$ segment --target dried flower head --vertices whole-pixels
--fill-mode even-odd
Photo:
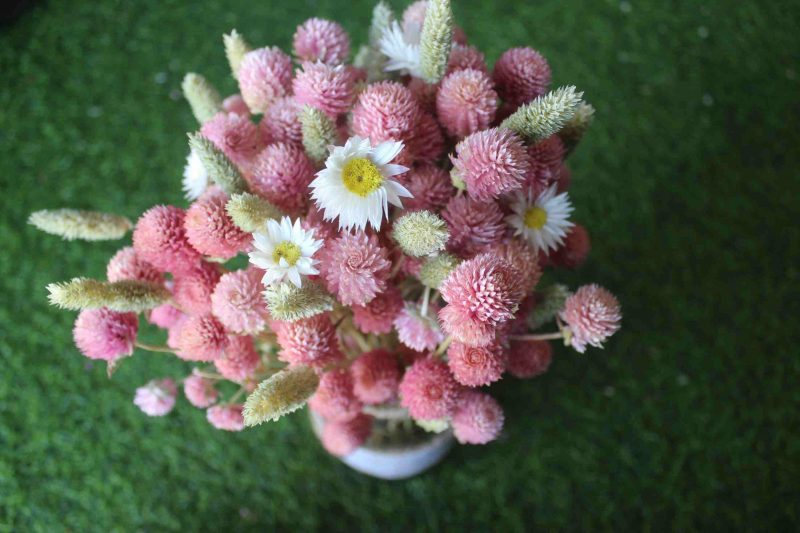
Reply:
[[[458,399],[461,389],[444,362],[428,357],[416,361],[406,371],[399,386],[401,405],[407,408],[412,418],[426,420],[443,418],[451,415]]]
[[[144,213],[137,222],[133,234],[133,246],[138,257],[162,271],[179,272],[194,265],[200,258],[199,252],[191,246],[186,236],[184,224],[185,211],[175,206],[154,206]]]
[[[373,418],[367,415],[360,414],[354,418],[345,422],[327,422],[322,430],[321,441],[326,450],[333,455],[338,456],[343,456],[352,452],[367,440],[371,432],[372,428]]]
[[[441,214],[442,218],[447,222],[450,232],[450,238],[448,242],[448,250],[461,257],[468,257],[487,250],[493,245],[501,241],[506,233],[507,229],[503,221],[503,215],[497,203],[493,201],[478,201],[466,196],[456,196],[450,200]]]
[[[341,25],[335,22],[318,18],[311,18],[298,26],[293,38],[293,51],[298,60],[314,62],[319,61],[332,65],[339,65],[345,61],[350,52],[350,44],[348,35]]]
[[[203,361],[208,362],[213,361],[222,355],[228,344],[228,336],[222,324],[212,315],[198,315],[188,317],[181,326],[177,341],[177,355],[181,358],[188,361]]]
[[[515,377],[522,379],[528,379],[542,374],[547,371],[552,359],[552,345],[546,341],[511,341],[508,356],[506,368],[509,373]]]
[[[287,213],[298,214],[304,210],[308,203],[308,186],[314,177],[315,166],[302,150],[297,145],[277,142],[267,146],[257,157],[253,162],[252,171],[249,181],[253,192],[257,194]]]
[[[432,164],[424,164],[411,170],[403,175],[401,182],[414,197],[404,200],[405,211],[426,210],[437,211],[446,205],[455,192],[447,172],[440,167]]]
[[[529,315],[527,320],[528,326],[534,330],[555,319],[556,316],[564,307],[566,300],[571,294],[566,286],[559,284],[553,284],[536,293],[536,304],[533,310]]]
[[[520,283],[522,291],[526,294],[531,292],[537,285],[542,275],[542,270],[538,260],[539,255],[537,251],[532,245],[525,241],[518,239],[509,239],[493,246],[490,250],[490,252],[512,265],[518,270],[521,275]]]
[[[291,58],[276,47],[267,47],[250,51],[243,56],[239,64],[238,78],[241,95],[253,113],[264,113],[269,106],[274,100],[287,94],[291,88],[292,67]]]
[[[483,54],[476,47],[467,45],[454,43],[451,50],[447,68],[447,74],[460,70],[471,69],[479,71],[488,74],[488,68]]]
[[[440,121],[450,135],[456,137],[463,137],[486,128],[493,122],[498,106],[498,98],[491,81],[486,73],[478,70],[468,69],[461,69],[448,74],[442,81],[436,97],[436,110]]]
[[[424,316],[419,305],[408,303],[400,314],[395,318],[394,325],[398,333],[398,338],[402,344],[416,351],[424,351],[433,350],[438,344],[444,340],[444,336],[436,318],[439,308],[434,304],[429,305],[427,312]]]
[[[590,284],[579,288],[574,294],[567,298],[563,309],[559,314],[560,318],[567,324],[570,334],[567,338],[574,349],[581,353],[585,352],[587,344],[602,349],[602,343],[620,328],[621,314],[620,304],[614,295],[607,290],[595,284]]]
[[[210,313],[212,309],[211,296],[221,277],[220,268],[215,264],[203,261],[196,264],[191,268],[183,271],[174,277],[173,292],[173,300],[186,314],[197,315]]]
[[[283,215],[279,209],[264,199],[256,195],[246,192],[232,195],[226,205],[226,212],[236,226],[248,233],[252,233],[263,228],[268,220],[280,218]]]
[[[384,403],[396,396],[401,375],[396,357],[386,350],[376,349],[361,355],[352,362],[351,373],[353,377],[353,389],[356,395],[363,403],[373,405]]]
[[[106,282],[85,278],[74,278],[68,282],[54,283],[48,284],[49,300],[51,304],[61,308],[74,310],[95,309],[103,307],[116,311],[125,312],[140,312],[154,308],[170,299],[170,293],[160,284],[131,280],[126,280],[115,282]]]
[[[269,420],[275,420],[302,407],[315,392],[319,383],[319,379],[315,371],[308,367],[300,365],[287,368],[262,381],[256,389],[248,397],[244,405],[243,413],[245,425],[250,426],[258,425]]]
[[[505,368],[505,359],[506,355],[501,345],[496,342],[484,347],[469,346],[454,340],[448,348],[448,365],[456,381],[465,386],[474,387],[487,385],[500,379]]]
[[[246,165],[258,152],[261,148],[261,134],[257,126],[250,119],[248,115],[243,116],[235,113],[220,112],[204,123],[200,130],[201,134],[209,140],[233,162],[240,166]]]
[[[223,274],[216,285],[211,296],[211,308],[213,313],[220,321],[228,331],[242,335],[252,335],[261,332],[266,326],[269,316],[266,306],[261,296],[261,273],[254,269],[235,271]]]
[[[438,83],[445,75],[453,39],[453,15],[450,0],[428,0],[425,16],[420,39],[420,73],[425,80],[430,83]]]
[[[456,147],[456,157],[452,159],[454,171],[466,185],[467,191],[472,198],[481,201],[488,200],[521,188],[524,182],[529,166],[528,156],[524,145],[520,138],[507,129],[495,128],[474,133],[462,140]]]
[[[183,382],[183,386],[184,394],[189,402],[194,406],[200,408],[206,408],[212,405],[217,401],[218,393],[214,386],[214,382],[193,372],[193,373],[185,378]]]
[[[530,164],[526,179],[526,191],[536,196],[558,182],[565,152],[563,143],[556,134],[551,136],[527,148]]]
[[[302,127],[299,116],[300,111],[302,107],[294,97],[283,97],[275,100],[267,109],[259,125],[262,136],[268,143],[279,142],[292,143],[298,145],[302,145]]]
[[[162,284],[164,280],[163,274],[153,267],[153,266],[139,258],[132,247],[128,246],[121,249],[112,257],[107,266],[106,273],[107,281],[114,282],[126,280],[131,280],[158,284]]]
[[[73,331],[73,337],[76,345],[83,355],[91,359],[98,359],[112,362],[120,358],[132,355],[138,330],[138,319],[135,313],[123,313],[104,308],[83,310],[77,317]]]
[[[557,89],[537,98],[531,102],[522,106],[504,121],[501,126],[511,130],[531,144],[542,140],[559,131],[574,115],[582,97],[583,92],[577,92],[575,86],[566,86]]]
[[[187,73],[182,82],[182,93],[189,103],[193,113],[198,122],[202,124],[213,117],[222,107],[222,100],[219,93],[207,79],[200,75],[195,73]]]
[[[595,110],[592,105],[582,101],[577,107],[573,116],[564,125],[558,134],[564,143],[567,153],[571,152],[581,140],[593,121]]]
[[[134,400],[134,404],[143,412],[149,416],[163,416],[169,413],[174,407],[177,394],[177,388],[175,382],[169,378],[157,380],[152,380],[145,385],[136,389]]]
[[[290,283],[273,284],[263,292],[270,314],[275,320],[286,321],[290,322],[314,316],[332,310],[334,306],[334,300],[325,290],[316,283],[306,282],[300,287]]]
[[[395,318],[403,308],[403,301],[401,292],[396,287],[389,285],[385,291],[380,293],[369,302],[362,306],[355,305],[351,307],[353,314],[353,321],[357,328],[364,333],[383,334],[387,334],[391,331]]]
[[[208,256],[226,259],[230,259],[248,247],[251,241],[251,235],[238,227],[229,216],[226,210],[228,197],[224,192],[217,190],[195,201],[187,210],[184,221],[187,239],[192,246],[201,253]]]
[[[214,365],[218,372],[226,379],[236,382],[242,382],[252,376],[261,363],[260,357],[255,348],[253,338],[249,336],[229,336],[223,355],[214,360]]]
[[[527,47],[520,47],[510,49],[503,53],[494,65],[493,78],[496,84],[498,92],[503,100],[516,107],[529,102],[540,96],[544,95],[550,83],[551,77],[550,66],[544,57],[534,49]]]
[[[344,356],[340,349],[336,330],[327,313],[322,313],[311,317],[290,322],[281,322],[276,332],[278,344],[282,347],[278,358],[293,365],[310,365],[316,368],[321,368],[329,364],[342,360]]]
[[[248,188],[247,183],[232,160],[208,138],[198,133],[190,133],[188,136],[190,149],[197,154],[204,166],[211,180],[227,194],[246,192]]]
[[[149,322],[160,328],[165,329],[171,328],[178,323],[185,314],[181,311],[168,303],[165,303],[151,310],[147,318]]]
[[[591,243],[589,235],[584,226],[575,223],[569,230],[562,245],[555,253],[552,258],[553,263],[557,266],[570,269],[575,269],[581,266],[585,261],[590,251]]]
[[[391,266],[386,249],[380,245],[376,236],[368,236],[362,232],[346,233],[326,246],[320,267],[329,289],[338,296],[339,300],[345,305],[364,305],[385,289]]]
[[[69,209],[59,209],[55,210],[43,210],[32,213],[27,222],[43,232],[63,237],[66,240],[85,240],[89,241],[114,240],[124,237],[126,233],[132,229],[133,225],[127,218],[117,215],[106,213]]]
[[[219,405],[210,407],[206,412],[206,416],[209,423],[217,429],[234,432],[242,431],[245,426],[242,413],[243,409],[243,404],[228,404],[226,405]]]
[[[329,152],[328,147],[335,144],[337,136],[336,124],[321,110],[308,106],[304,106],[301,111],[299,117],[302,129],[302,142],[306,152],[313,161],[319,163],[327,159]]]
[[[316,392],[309,401],[309,408],[323,417],[327,420],[343,422],[352,419],[360,413],[363,405],[354,393],[354,381],[349,369],[335,369],[321,374],[319,385]]]
[[[386,81],[369,85],[359,96],[352,112],[352,129],[356,135],[369,138],[371,142],[378,143],[389,140],[405,140],[411,137],[416,130],[420,109],[412,93],[404,86],[396,82]]]
[[[459,263],[459,259],[452,255],[444,253],[427,259],[422,265],[418,277],[424,286],[434,289],[438,289],[442,282]]]
[[[393,226],[393,237],[405,254],[415,257],[424,257],[435,253],[444,249],[449,237],[447,226],[443,220],[430,211],[416,211],[405,215],[396,220]]]
[[[341,65],[333,66],[318,62],[317,63],[305,62],[302,66],[302,70],[297,73],[293,81],[294,98],[300,105],[308,105],[324,112],[333,119],[345,112],[350,108],[354,94],[354,81],[349,71]]]
[[[453,415],[451,423],[453,428],[454,435],[461,444],[485,444],[494,440],[500,435],[504,422],[504,415],[502,409],[495,399],[483,392],[475,391],[466,391],[460,399]]]
[[[238,74],[241,63],[245,55],[252,50],[242,35],[237,32],[234,28],[229,34],[223,34],[223,40],[226,56],[234,79],[238,79]]]

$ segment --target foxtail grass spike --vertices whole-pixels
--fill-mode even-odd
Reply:
[[[27,222],[40,230],[50,234],[59,236],[66,240],[76,240],[96,241],[121,239],[133,226],[130,220],[122,216],[106,213],[65,208],[53,210],[43,210],[32,213]]]
[[[537,98],[531,102],[522,106],[504,121],[501,126],[512,130],[528,142],[534,144],[560,131],[565,124],[573,117],[581,100],[583,92],[577,92],[575,86],[564,86]]]
[[[303,145],[308,156],[318,164],[324,161],[328,156],[328,147],[336,143],[336,127],[332,120],[323,112],[315,108],[308,106],[304,106],[300,113],[299,117],[302,128]]]
[[[453,28],[453,17],[451,5],[449,0],[429,0],[423,25],[420,41],[420,69],[424,80],[429,83],[438,83],[445,75],[452,44]]]
[[[223,38],[225,53],[231,69],[234,79],[238,79],[239,67],[243,57],[251,50],[250,46],[245,40],[242,35],[238,33],[235,28],[228,34],[224,34]]]
[[[394,13],[389,5],[385,1],[381,0],[373,7],[371,23],[369,31],[369,41],[371,48],[379,51],[381,38],[384,32],[391,24],[395,19]]]
[[[399,218],[393,225],[393,237],[405,254],[415,257],[424,257],[443,250],[449,237],[449,233],[446,223],[440,217],[428,211],[423,210],[410,213]]]
[[[126,312],[140,312],[155,308],[169,300],[171,296],[169,291],[162,286],[152,283],[130,280],[114,282],[107,282],[86,278],[75,278],[69,281],[58,283],[52,283],[47,286],[50,303],[61,308],[73,310],[95,309],[105,307],[115,311]]]
[[[534,330],[553,320],[556,316],[564,307],[565,302],[571,293],[566,286],[559,284],[554,284],[536,292],[536,306],[527,318],[528,325]]]
[[[224,192],[230,195],[248,191],[248,187],[246,182],[233,162],[207,138],[197,133],[189,133],[189,142],[190,148],[198,154],[210,177]]]
[[[244,405],[243,414],[245,426],[251,427],[270,420],[275,420],[302,407],[315,392],[319,384],[319,378],[314,370],[305,366],[293,366],[280,371],[259,384],[255,391],[250,394]]]
[[[582,101],[577,107],[575,113],[571,119],[567,121],[561,130],[558,134],[564,144],[568,154],[572,152],[581,140],[593,121],[595,112],[594,107],[590,104]]]
[[[334,299],[318,285],[312,282],[306,281],[301,287],[297,287],[291,283],[282,283],[268,287],[263,293],[272,319],[291,322],[298,320],[311,317],[324,312],[332,310],[334,306]]]
[[[222,109],[222,100],[218,91],[201,75],[194,73],[187,73],[184,78],[182,84],[182,91],[184,96],[187,100],[196,119],[201,124],[207,121]]]
[[[236,226],[248,233],[252,233],[256,231],[263,230],[267,221],[271,219],[279,219],[283,214],[279,209],[259,196],[246,192],[231,195],[226,205],[226,211]]]
[[[418,277],[424,286],[434,289],[438,289],[441,284],[454,268],[460,263],[459,259],[452,255],[444,253],[430,258],[422,265]]]

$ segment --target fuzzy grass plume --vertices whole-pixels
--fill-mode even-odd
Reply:
[[[451,5],[449,0],[429,0],[427,8],[420,41],[420,67],[422,75],[426,82],[433,84],[441,81],[446,71],[452,43],[453,29],[453,17]]]
[[[577,107],[572,118],[568,120],[558,134],[564,144],[568,154],[571,153],[583,137],[593,121],[595,112],[594,108],[591,104],[581,101]]]
[[[274,421],[302,407],[315,392],[319,384],[319,378],[314,370],[305,366],[293,366],[280,371],[259,384],[255,391],[250,394],[244,405],[243,414],[245,425],[249,427],[261,424],[266,421]]]
[[[104,307],[115,311],[126,312],[140,312],[152,309],[168,301],[171,296],[169,291],[162,286],[152,283],[130,280],[114,282],[107,282],[86,278],[75,278],[66,282],[52,283],[47,286],[50,303],[61,308],[75,310],[93,309]]]
[[[122,216],[106,213],[65,208],[61,209],[36,211],[29,216],[28,223],[44,232],[62,237],[66,240],[78,240],[95,241],[120,239],[133,228],[131,221]]]
[[[434,289],[438,289],[441,284],[454,268],[460,263],[459,259],[452,255],[444,253],[430,258],[420,268],[419,278],[424,286]]]
[[[395,240],[406,254],[416,257],[428,256],[444,249],[449,237],[449,232],[446,224],[440,217],[428,211],[416,211],[403,216],[396,221],[393,227],[393,236]]]
[[[234,79],[238,79],[239,67],[243,58],[251,49],[250,45],[246,42],[242,35],[238,33],[235,28],[228,34],[224,34],[223,39],[225,54],[230,66]]]
[[[309,317],[334,309],[334,299],[317,284],[308,281],[300,288],[291,283],[282,283],[268,287],[264,292],[264,297],[271,315],[273,319],[290,322]]]
[[[248,191],[248,187],[246,182],[237,168],[232,161],[207,138],[198,133],[191,133],[188,135],[190,148],[198,154],[210,177],[224,192],[231,195]]]
[[[574,86],[564,86],[537,98],[533,102],[523,105],[503,122],[501,126],[512,130],[530,143],[536,143],[560,131],[565,124],[573,117],[584,93],[577,91]]]
[[[244,231],[250,233],[263,229],[265,223],[271,219],[279,219],[282,215],[281,211],[276,207],[264,199],[256,195],[246,192],[231,195],[226,205],[226,211],[233,221],[235,225]]]
[[[193,73],[187,73],[184,78],[181,86],[183,94],[189,103],[192,111],[198,122],[202,124],[211,118],[222,109],[222,100],[219,93],[208,80],[199,74]]]
[[[319,163],[324,161],[328,156],[328,147],[334,144],[336,140],[336,127],[333,121],[323,112],[310,106],[304,106],[299,115],[302,128],[302,139],[303,145],[307,154],[314,162]]]

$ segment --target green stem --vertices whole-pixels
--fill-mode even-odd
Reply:
[[[452,336],[448,336],[442,342],[434,353],[434,357],[439,357],[443,355],[453,340]]]
[[[136,340],[135,346],[138,348],[154,352],[165,353],[170,353],[174,354],[176,352],[167,346],[150,345]]]
[[[524,341],[549,340],[561,339],[565,336],[561,330],[557,332],[548,333],[540,334],[535,334],[513,335],[509,336],[509,340]]]

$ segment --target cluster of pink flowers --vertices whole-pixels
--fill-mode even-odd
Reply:
[[[575,269],[585,261],[591,244],[585,227],[569,221],[567,150],[558,133],[533,144],[502,124],[506,117],[550,91],[551,69],[545,58],[531,47],[514,48],[503,53],[492,68],[457,27],[444,78],[432,84],[401,70],[378,77],[363,64],[346,64],[351,48],[347,32],[336,22],[313,18],[298,26],[290,55],[273,46],[246,51],[235,67],[240,93],[229,96],[217,113],[200,125],[199,132],[235,165],[250,193],[286,215],[253,232],[238,227],[229,210],[231,196],[205,176],[186,187],[194,192],[187,208],[164,204],[147,210],[135,224],[131,246],[122,249],[108,262],[107,281],[139,280],[168,288],[172,300],[143,314],[145,321],[166,332],[163,349],[188,362],[185,377],[154,380],[136,390],[135,404],[149,416],[164,416],[174,407],[180,383],[187,402],[205,412],[210,425],[230,432],[244,429],[243,397],[284,366],[306,365],[318,372],[320,383],[308,406],[325,421],[321,442],[334,455],[348,454],[369,439],[375,405],[403,408],[420,426],[449,428],[460,443],[483,444],[498,438],[505,422],[502,406],[484,389],[508,375],[525,380],[543,374],[552,363],[554,338],[580,352],[599,346],[620,327],[620,305],[610,291],[588,284],[556,301],[540,282],[544,270]],[[141,326],[136,314],[102,308],[82,311],[75,322],[74,339],[84,356],[116,363],[148,345],[136,340]],[[265,290],[315,290],[328,296],[333,305],[316,309],[298,299],[298,317],[284,317],[268,306]],[[309,151],[302,111],[316,108],[334,127],[329,157],[321,161]],[[403,13],[400,30],[417,36],[425,21],[426,1],[418,1]],[[414,248],[437,230],[442,233],[442,245],[417,254]],[[232,271],[227,261],[249,252],[249,267]],[[407,234],[402,233],[398,219],[419,213]],[[556,331],[532,332],[533,315]]]

